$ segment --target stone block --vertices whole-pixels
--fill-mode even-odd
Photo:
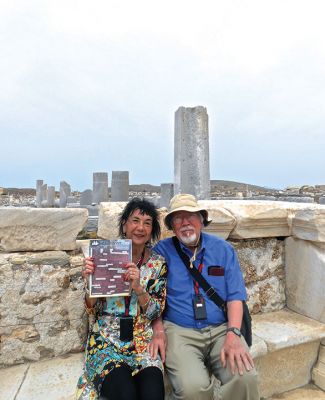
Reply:
[[[252,313],[269,312],[282,309],[285,305],[286,300],[285,297],[284,250],[284,241],[274,238],[268,238],[264,239],[228,240],[235,247],[246,284],[248,299],[248,305]]]
[[[289,236],[290,232],[290,228],[288,222],[288,209],[282,206],[279,202],[263,201],[230,201],[226,202],[218,201],[226,209],[236,217],[237,224],[236,225],[230,234],[230,238],[238,239],[253,238],[259,238],[283,236]]]
[[[325,370],[324,366],[322,369],[318,366],[313,369],[312,376],[313,382],[320,388],[325,391]]]
[[[80,198],[80,206],[90,206],[92,203],[92,199],[93,195],[92,190],[88,189],[82,192]]]
[[[11,208],[0,208],[0,251],[31,251],[54,250],[73,250],[75,247],[75,241],[78,233],[82,230],[86,223],[88,214],[86,209],[46,209],[24,208]]]
[[[0,331],[1,341],[0,366],[7,366],[29,361],[35,361],[81,350],[86,332],[86,320],[84,312],[83,298],[84,294],[81,273],[82,255],[69,257],[63,252],[55,251],[53,252],[35,253],[3,254],[0,270],[0,314],[1,324]]]
[[[310,242],[293,238],[287,238],[285,241],[286,257],[286,264],[285,268],[286,278],[286,291],[287,305],[290,309],[322,322],[325,323],[325,252],[321,247],[316,246],[314,242]]]
[[[297,212],[295,214],[292,221],[292,232],[293,236],[299,239],[325,243],[325,205],[319,205],[317,209],[308,209]]]
[[[320,341],[325,335],[325,325],[316,321],[286,309],[277,312],[255,315],[253,317],[253,333],[266,343],[268,353],[255,359],[256,366],[259,376],[261,396],[266,398],[273,395],[291,390],[295,388],[303,386],[310,382],[311,378],[311,370],[317,358]]]
[[[284,400],[325,400],[325,392],[317,388],[313,385],[310,384],[298,389],[283,393],[278,396],[272,396],[271,400],[277,400],[275,399]]]
[[[325,391],[325,345],[320,344],[320,347],[318,359],[317,363],[314,368],[313,371],[312,375],[313,381],[318,387]]]
[[[269,353],[265,356],[255,359],[255,364],[258,374],[260,393],[262,398],[267,398],[271,396],[301,387],[307,384],[311,381],[311,369],[317,357],[317,353],[319,342],[315,341],[316,342],[310,342],[295,346],[286,348]]]
[[[277,351],[283,348],[292,347],[299,345],[303,343],[312,342],[316,341],[320,344],[321,339],[325,338],[325,324],[319,322],[296,313],[287,309],[263,314],[254,315],[253,324],[254,334],[264,340],[267,346],[269,352]]]
[[[119,237],[118,232],[118,219],[120,214],[124,208],[127,203],[125,202],[102,202],[99,207],[98,228],[97,234],[100,238],[107,239],[115,239]]]
[[[16,366],[9,368],[4,369],[0,369],[0,400],[12,400],[16,399],[16,396],[24,379],[29,367],[29,364],[24,364],[22,365]]]
[[[212,221],[203,231],[214,234],[225,239],[229,238],[229,235],[234,228],[236,224],[236,217],[230,212],[226,209],[222,207],[218,207],[214,202],[214,204],[210,201],[199,201],[199,205],[204,207],[208,210],[209,217]]]
[[[59,357],[53,360],[34,363],[30,364],[29,370],[16,398],[16,400],[42,400],[46,398],[48,400],[73,400],[77,381],[82,371],[82,366],[83,354],[75,354],[68,357]]]
[[[235,201],[229,200],[216,200],[204,202],[205,206],[209,204],[211,208],[218,207],[222,207],[229,211],[235,217],[237,222],[229,237],[235,239],[258,238],[291,236],[291,223],[292,219],[296,213],[302,210],[316,210],[323,206],[315,204],[311,204],[293,203],[277,201],[253,201],[239,200]]]
[[[261,357],[267,354],[268,350],[267,351],[267,346],[264,340],[260,338],[253,333],[252,341],[252,345],[250,349],[250,352],[253,358],[255,359],[259,357]]]

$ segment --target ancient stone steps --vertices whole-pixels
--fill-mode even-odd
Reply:
[[[253,319],[253,330],[254,334],[252,350],[259,376],[261,396],[266,398],[281,393],[306,385],[312,380],[312,369],[317,359],[321,340],[325,337],[325,325],[315,320],[311,319],[287,309],[275,312],[256,315]]]
[[[325,392],[309,385],[305,388],[286,393],[290,390],[303,387],[311,382],[312,368],[317,359],[320,340],[325,337],[325,325],[288,310],[284,309],[276,312],[257,315],[253,317],[253,328],[254,334],[252,351],[259,374],[261,394],[264,398],[272,399],[281,398],[289,400],[304,399],[325,400]],[[45,398],[49,400],[72,400],[77,380],[82,370],[83,354],[78,353],[39,362],[20,365],[0,370],[0,400],[40,400]],[[282,397],[275,397],[282,393]]]

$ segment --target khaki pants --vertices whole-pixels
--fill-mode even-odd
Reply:
[[[221,381],[221,387],[219,396],[223,400],[260,400],[258,388],[256,370],[246,371],[242,377],[238,374],[232,375],[227,362],[227,368],[222,367],[220,359],[220,351],[225,339],[227,325],[225,324],[215,327],[210,327],[199,329],[184,328],[172,323],[168,321],[164,321],[164,325],[168,340],[166,359],[166,369],[173,388],[174,398],[178,400],[213,400],[214,383],[211,374]]]

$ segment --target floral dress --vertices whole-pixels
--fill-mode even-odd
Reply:
[[[134,376],[145,367],[154,366],[164,370],[160,358],[152,359],[147,350],[147,345],[152,337],[151,321],[160,316],[165,306],[167,268],[163,257],[152,251],[148,261],[140,267],[140,284],[151,296],[146,310],[144,313],[138,304],[136,294],[132,292],[129,305],[129,315],[134,317],[133,334],[133,340],[125,342],[120,340],[119,318],[125,314],[125,297],[107,297],[99,308],[96,320],[90,329],[86,350],[84,371],[77,384],[76,400],[98,400],[103,380],[113,369],[125,364],[130,367]]]

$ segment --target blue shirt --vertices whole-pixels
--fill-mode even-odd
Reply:
[[[193,308],[193,298],[195,294],[194,283],[193,279],[177,252],[171,238],[167,238],[158,242],[153,249],[165,258],[168,267],[167,288],[167,300],[166,307],[163,318],[178,325],[185,327],[201,329],[210,325],[218,325],[225,322],[225,318],[221,309],[212,301],[208,298],[200,286],[199,293],[204,296],[207,314],[207,319],[201,320],[195,320]],[[202,232],[201,235],[201,246],[196,256],[196,260],[193,264],[197,269],[201,261],[203,265],[202,274],[208,282],[225,301],[240,300],[246,300],[246,291],[244,282],[235,250],[228,242],[216,236]],[[222,268],[217,270],[225,273],[223,276],[208,275],[209,267],[217,266]],[[180,242],[183,252],[192,257],[193,253]]]

